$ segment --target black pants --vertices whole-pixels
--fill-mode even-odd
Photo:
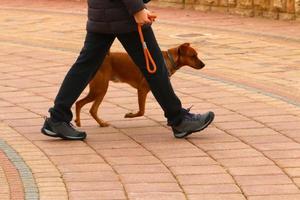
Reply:
[[[134,32],[119,34],[101,34],[88,32],[85,39],[84,46],[81,51],[79,56],[76,61],[67,74],[62,84],[54,103],[54,107],[50,109],[51,118],[57,121],[71,122],[73,116],[72,114],[71,107],[96,73],[104,59],[115,38],[119,40],[129,55],[140,69],[147,81],[154,96],[162,108],[168,121],[168,125],[173,125],[179,123],[185,110],[183,109],[180,101],[174,92],[169,79],[168,74],[162,54],[151,27],[148,27],[143,30],[144,37],[150,52],[157,66],[157,70],[155,74],[149,74],[146,68],[145,59],[142,46],[139,37],[138,32]]]

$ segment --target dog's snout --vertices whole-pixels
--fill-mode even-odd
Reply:
[[[205,64],[200,60],[199,59],[199,64],[200,68],[206,67],[205,66]]]

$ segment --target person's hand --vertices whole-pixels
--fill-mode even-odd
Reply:
[[[134,14],[134,17],[137,24],[141,24],[142,25],[146,24],[150,24],[155,20],[156,16],[152,14],[149,10],[145,9],[142,10]]]

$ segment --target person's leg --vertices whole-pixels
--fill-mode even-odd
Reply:
[[[165,65],[164,59],[160,49],[158,45],[154,34],[151,27],[143,29],[143,33],[145,41],[150,52],[157,66],[157,71],[153,74],[148,73],[146,66],[145,59],[141,42],[139,36],[138,32],[134,32],[123,34],[116,35],[117,37],[133,60],[140,69],[144,76],[148,82],[150,88],[156,99],[161,106],[164,111],[165,116],[168,120],[168,125],[171,125],[175,138],[183,138],[189,135],[194,132],[200,131],[204,129],[212,122],[214,118],[214,112],[208,112],[203,114],[197,114],[189,113],[189,110],[183,109],[180,101],[174,92],[169,79],[167,69]]]
[[[154,74],[150,74],[147,70],[142,45],[139,36],[138,32],[133,32],[122,34],[118,34],[117,37],[133,60],[137,65],[140,69],[147,81],[154,96],[164,111],[165,116],[168,120],[168,125],[174,125],[178,124],[181,120],[185,111],[182,107],[181,103],[174,91],[170,82],[167,69],[165,65],[164,59],[153,32],[151,27],[143,29],[144,38],[147,44],[147,46],[157,66],[157,70]]]
[[[88,32],[85,39],[84,46],[81,51],[79,56],[65,77],[63,82],[57,95],[54,102],[54,107],[50,109],[51,118],[57,121],[61,121],[70,122],[73,116],[72,113],[71,108],[74,103],[88,84],[98,70],[114,40],[115,36],[111,34],[107,34],[91,33]]]
[[[101,65],[105,57],[115,38],[114,34],[104,34],[90,33],[88,32],[85,39],[84,46],[81,51],[79,56],[65,77],[63,82],[58,93],[54,102],[54,107],[50,108],[49,112],[51,117],[46,119],[41,131],[45,135],[53,137],[60,137],[64,139],[77,140],[81,140],[86,138],[86,133],[81,131],[76,130],[70,123],[72,119],[72,113],[71,108],[74,103],[88,84],[95,74]]]

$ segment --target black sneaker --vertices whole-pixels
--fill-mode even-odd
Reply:
[[[206,128],[214,119],[214,113],[210,111],[204,114],[197,114],[189,113],[189,108],[184,116],[182,121],[179,125],[175,126],[172,126],[172,129],[175,137],[178,138],[184,138],[191,134],[192,133],[200,131]]]
[[[43,126],[41,130],[42,133],[48,136],[53,137],[60,137],[64,139],[71,140],[82,140],[86,138],[86,134],[85,132],[76,130],[74,126],[70,123],[62,122],[52,122],[54,121],[50,118],[46,118]]]

